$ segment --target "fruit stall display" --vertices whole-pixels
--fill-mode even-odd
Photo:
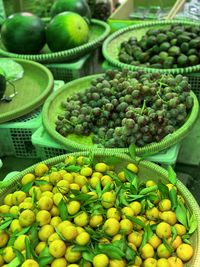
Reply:
[[[152,163],[138,160],[123,154],[114,157],[107,153],[93,153],[83,152],[60,156],[37,164],[23,171],[13,178],[3,183],[0,190],[1,200],[0,212],[4,215],[1,222],[1,250],[0,261],[2,265],[6,264],[25,267],[30,266],[38,267],[53,266],[93,266],[97,267],[110,266],[159,266],[199,266],[199,247],[198,243],[200,231],[199,226],[200,215],[199,208],[189,191],[177,178],[171,167],[167,171]]]

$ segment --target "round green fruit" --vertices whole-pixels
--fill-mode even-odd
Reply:
[[[46,37],[47,43],[51,51],[54,52],[66,50],[85,44],[88,41],[89,37],[89,29],[88,25],[84,19],[78,14],[73,12],[63,12],[54,17],[50,22],[47,27],[46,32]]]
[[[52,6],[52,7],[50,12],[52,17],[53,17],[58,14],[63,12],[68,11],[77,13],[83,17],[87,17],[90,21],[91,17],[91,14],[89,6],[86,0],[57,0]]]
[[[44,23],[40,18],[35,15],[31,13],[25,12],[20,13],[16,13],[8,17],[4,22],[1,29],[1,34],[2,42],[6,49],[10,52],[24,54],[36,54],[42,49],[45,44],[45,27]]]

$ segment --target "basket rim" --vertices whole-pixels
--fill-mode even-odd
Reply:
[[[67,90],[67,88],[72,87],[77,84],[81,84],[82,81],[87,81],[102,76],[102,72],[101,74],[89,75],[70,82],[62,86],[58,91],[51,94],[45,102],[42,111],[42,117],[43,125],[46,130],[51,137],[59,143],[74,151],[80,151],[87,150],[94,151],[92,150],[105,151],[109,151],[115,153],[128,153],[128,148],[98,148],[95,144],[91,146],[82,144],[68,139],[60,135],[52,126],[51,122],[49,122],[48,111],[55,98],[64,90]],[[197,98],[195,94],[191,91],[191,95],[194,100],[194,104],[190,114],[186,122],[178,129],[170,135],[168,135],[159,142],[158,143],[154,142],[143,147],[136,147],[136,154],[139,156],[143,155],[147,153],[150,154],[154,154],[168,148],[173,145],[177,143],[187,135],[194,125],[198,117],[199,109],[199,103]]]
[[[193,66],[182,68],[159,69],[155,68],[144,67],[140,66],[136,66],[120,62],[118,59],[113,58],[110,54],[108,50],[108,46],[113,40],[118,38],[120,35],[125,33],[131,31],[144,28],[148,28],[150,26],[154,26],[158,25],[158,26],[178,24],[200,26],[200,22],[191,21],[185,20],[162,20],[160,21],[155,21],[137,24],[136,25],[128,26],[117,31],[110,35],[109,36],[104,42],[102,47],[102,51],[105,58],[110,64],[116,66],[120,68],[127,68],[131,70],[142,70],[148,72],[157,72],[165,74],[185,74],[193,72],[196,72],[200,70],[200,64]]]
[[[96,19],[92,19],[91,21],[93,25],[96,25],[104,29],[104,31],[99,37],[92,41],[88,42],[87,43],[74,48],[57,52],[52,52],[41,54],[35,54],[37,55],[29,54],[31,55],[12,53],[7,51],[0,48],[0,56],[8,57],[12,57],[21,59],[25,59],[35,61],[47,63],[56,63],[61,61],[71,59],[69,60],[74,59],[82,55],[87,53],[101,45],[101,44],[108,35],[110,32],[110,26],[105,22]]]
[[[196,217],[197,221],[197,228],[195,232],[197,236],[197,241],[198,243],[196,247],[195,246],[196,252],[196,256],[194,260],[193,267],[199,267],[200,263],[200,245],[199,247],[200,239],[200,209],[198,204],[191,193],[190,192],[183,183],[179,180],[177,180],[177,184],[176,185],[178,189],[182,196],[186,198],[188,208],[189,208]],[[38,163],[29,167],[17,174],[9,180],[4,182],[2,180],[0,188],[0,194],[6,194],[6,192],[9,188],[13,188],[13,184],[17,185],[17,181],[19,181],[23,176],[24,175],[33,171],[35,167]],[[66,158],[66,156],[72,155],[73,156],[89,156],[91,152],[87,151],[82,152],[70,153],[69,153],[59,156],[54,157],[43,161],[40,161],[50,166],[56,164],[62,161]],[[157,172],[157,174],[161,176],[167,181],[168,171],[163,168],[159,166],[152,162],[151,162],[143,160],[139,162],[139,166],[142,166],[151,169],[152,171]],[[124,160],[135,163],[135,162],[129,155],[120,153],[114,156],[118,157],[123,160]],[[100,156],[113,156],[113,154],[109,152],[96,151],[92,154],[97,157]]]

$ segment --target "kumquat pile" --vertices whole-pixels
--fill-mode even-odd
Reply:
[[[64,162],[49,166],[44,163],[38,163],[35,167],[34,172],[25,174],[19,182],[15,191],[6,195],[0,208],[0,266],[43,267],[47,266],[56,267],[76,267],[80,266],[87,267],[122,267],[126,266],[135,267],[181,267],[192,258],[194,251],[190,238],[195,231],[197,226],[195,215],[191,214],[185,204],[185,200],[180,194],[176,186],[176,176],[172,168],[168,169],[169,176],[167,182],[155,182],[151,176],[147,182],[138,177],[140,170],[140,163],[129,163],[120,168],[108,160],[97,160],[93,157],[67,155]]]

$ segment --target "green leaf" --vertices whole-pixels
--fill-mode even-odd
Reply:
[[[93,262],[93,259],[95,255],[93,253],[89,252],[83,252],[82,255],[83,259],[87,260],[85,261]]]
[[[66,240],[58,229],[59,228],[55,227],[55,230],[59,237],[64,241],[66,241]]]
[[[158,185],[158,190],[159,190],[163,199],[168,199],[169,197],[169,190],[167,186],[163,183],[162,182],[158,182],[157,187]]]
[[[6,266],[11,267],[16,267],[21,266],[21,262],[19,261],[18,257],[16,257]]]
[[[136,253],[133,249],[128,246],[127,247],[125,252],[125,256],[128,262],[130,261],[134,261],[136,257]]]
[[[65,219],[66,221],[68,217],[68,213],[66,204],[62,198],[58,205],[58,207],[61,219],[64,221]]]
[[[124,170],[125,177],[131,184],[131,185],[135,187],[136,190],[138,190],[138,178],[136,174],[127,169]]]
[[[167,242],[166,238],[163,238],[163,242],[168,251],[172,254],[174,251],[173,247]]]
[[[145,226],[145,229],[147,233],[147,241],[149,241],[149,240],[153,235],[154,234],[152,230],[150,225],[149,224]]]
[[[4,217],[5,219],[5,217],[12,218],[16,218],[14,219],[18,218],[18,215],[9,213],[0,213],[0,217]]]
[[[100,197],[102,192],[101,191],[101,183],[99,180],[96,186],[96,192],[98,196],[99,197]]]
[[[111,244],[98,244],[98,250],[101,254],[102,253],[106,254],[109,258],[113,259],[117,259],[119,260],[126,255],[125,254],[124,252],[123,252],[118,248]]]
[[[33,224],[30,229],[30,232],[29,236],[32,247],[35,249],[35,248],[39,242],[38,235],[38,228],[37,230],[38,225],[37,224]]]
[[[7,80],[10,81],[14,81],[19,79],[23,77],[24,71],[23,66],[11,59],[5,58],[1,58],[0,60],[0,64],[1,68],[4,72]]]
[[[0,226],[0,230],[3,230],[7,228],[11,223],[13,219],[11,218],[7,218],[2,222],[1,222]]]
[[[117,165],[121,163],[121,159],[117,158],[119,157],[113,156],[107,156],[109,157],[105,157],[103,160],[104,163],[108,165]]]
[[[149,209],[150,209],[154,207],[154,205],[147,197],[146,204],[146,208]]]
[[[168,179],[171,184],[175,185],[177,181],[176,173],[175,172],[171,166],[168,166]]]
[[[172,243],[174,241],[177,236],[177,232],[175,227],[173,226],[171,227],[172,235]]]
[[[194,214],[192,214],[188,223],[189,229],[188,233],[190,234],[194,233],[194,232],[197,228],[198,225],[196,217]]]
[[[30,240],[26,237],[25,236],[25,241],[26,255],[26,259],[31,259],[32,254],[31,251],[31,247],[30,249],[31,245]]]
[[[80,168],[82,167],[74,165],[70,165],[66,167],[65,166],[65,170],[69,172],[78,172],[82,169]]]
[[[116,247],[118,247],[121,251],[126,252],[126,249],[128,245],[127,244],[124,236],[119,240],[113,241],[112,244]]]
[[[15,241],[17,237],[16,234],[13,233],[10,237],[9,242],[8,240],[7,246],[13,246]]]
[[[187,244],[191,245],[191,241],[189,239],[183,238],[182,237],[183,242]]]
[[[174,211],[177,207],[178,203],[177,198],[177,193],[175,189],[173,187],[169,192],[169,196],[172,206],[172,210]]]
[[[133,160],[136,160],[136,148],[135,144],[132,143],[132,145],[131,143],[128,149],[130,156]]]
[[[15,236],[17,237],[21,235],[25,234],[30,230],[31,226],[30,226],[23,228],[21,231],[16,233]]]
[[[128,206],[129,204],[127,200],[125,195],[125,191],[123,190],[122,189],[119,195],[118,196],[120,206],[121,205]]]
[[[113,179],[117,187],[118,187],[122,185],[122,183],[118,176],[113,174],[112,172],[108,171],[107,174],[108,175]]]
[[[13,250],[16,255],[16,256],[18,259],[21,265],[23,263],[25,259],[23,254],[21,253],[22,252],[13,247]]]
[[[86,246],[74,245],[72,249],[72,251],[76,251],[80,252],[87,251],[88,253],[89,249],[88,246]]]
[[[36,191],[34,187],[32,194],[32,205],[34,206],[36,202]]]
[[[35,180],[35,185],[39,186],[42,185],[48,184],[48,181],[42,180]]]
[[[28,183],[23,186],[22,185],[21,191],[25,192],[26,193],[30,190],[33,185],[33,181],[32,181]]]
[[[144,195],[132,195],[132,194],[128,196],[128,200],[131,201],[132,201],[144,198],[146,196]]]
[[[151,192],[156,192],[158,190],[158,186],[157,185],[153,185],[155,186],[151,186],[143,189],[139,192],[139,195],[145,195]]]
[[[39,255],[38,260],[38,262],[40,267],[45,267],[53,261],[54,257],[50,254],[47,246],[46,245]]]
[[[185,207],[179,203],[175,210],[176,216],[178,221],[183,224],[186,228],[187,229],[188,229],[187,220],[187,216]]]
[[[143,228],[147,227],[146,226],[145,223],[141,220],[137,218],[136,218],[126,215],[126,219],[127,218],[134,223],[139,225]]]
[[[103,194],[106,192],[110,191],[110,190],[112,186],[112,184],[111,183],[107,183],[104,187],[102,191],[102,195]]]
[[[147,230],[145,230],[143,236],[141,244],[139,248],[139,252],[141,250],[148,241],[148,235]],[[144,227],[144,229],[145,229],[145,228]]]

